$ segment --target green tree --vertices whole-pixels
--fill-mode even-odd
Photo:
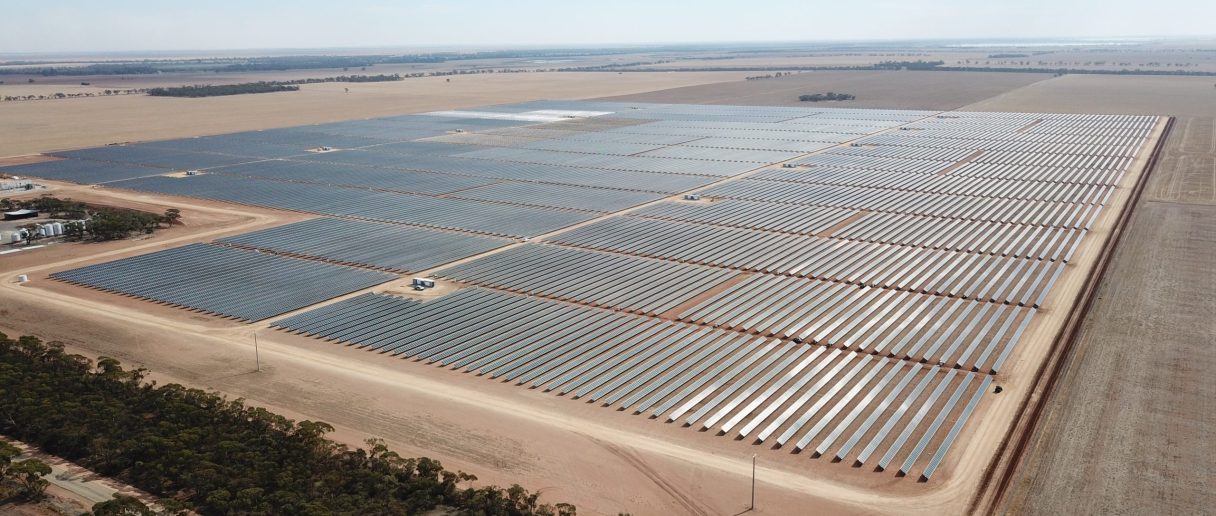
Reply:
[[[72,221],[64,224],[64,234],[68,239],[75,240],[80,240],[84,238],[86,233],[86,226],[84,222],[80,221]]]
[[[0,441],[0,478],[7,478],[9,468],[13,459],[21,455],[21,450],[7,442]]]
[[[159,497],[168,513],[176,514],[187,508],[205,516],[235,513],[256,514],[416,514],[439,509],[460,514],[511,515],[572,515],[573,507],[538,504],[537,496],[522,488],[468,487],[477,477],[448,469],[434,459],[401,457],[380,440],[368,440],[364,448],[351,449],[325,437],[334,428],[322,422],[296,422],[269,411],[211,393],[174,384],[161,385],[145,382],[145,370],[124,368],[116,359],[101,357],[96,362],[66,352],[62,344],[27,336],[12,340],[0,332],[0,424],[0,434],[9,435]]]
[[[38,500],[42,498],[49,482],[42,477],[50,474],[52,470],[48,465],[37,459],[27,459],[10,465],[7,472],[9,477],[15,479],[21,486],[21,493],[27,500]]]
[[[168,208],[165,212],[162,218],[168,225],[172,225],[179,222],[181,215],[180,210],[175,208]]]
[[[24,224],[20,228],[24,230],[24,239],[27,246],[32,244],[33,242],[41,237],[38,233],[38,224]]]
[[[94,516],[155,516],[156,513],[139,500],[133,497],[115,493],[112,499],[94,504],[91,510]]]

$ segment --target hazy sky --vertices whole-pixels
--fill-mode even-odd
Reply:
[[[822,40],[1138,36],[1143,35],[1210,35],[1216,32],[1216,0],[832,0],[760,0],[738,1],[716,0],[475,0],[423,1],[353,0],[266,2],[255,0],[207,0],[192,2],[169,0],[127,0],[75,1],[0,0],[0,53],[141,50],[403,46],[578,45],[624,43],[711,42]]]

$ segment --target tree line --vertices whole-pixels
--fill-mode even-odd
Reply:
[[[146,381],[144,369],[126,369],[115,359],[102,357],[95,361],[65,352],[63,345],[28,336],[12,339],[0,332],[0,432],[157,496],[164,507],[188,509],[203,515],[238,514],[415,514],[435,510],[465,514],[574,516],[576,509],[568,504],[540,505],[537,495],[515,484],[509,488],[470,486],[476,476],[447,470],[433,458],[402,458],[379,440],[367,440],[367,448],[349,448],[325,437],[334,428],[322,422],[290,420],[267,410],[201,390]]]
[[[888,71],[901,70],[959,72],[993,72],[1075,74],[1117,75],[1204,76],[1216,76],[1215,71],[1181,70],[1149,70],[1138,68],[1105,69],[1034,67],[954,66],[945,65],[944,61],[885,61],[869,65],[811,66],[767,66],[675,67],[627,68],[622,65],[607,65],[595,67],[561,68],[555,71],[584,72],[631,72],[635,73],[652,72],[713,72],[808,71],[863,71],[884,70]]]
[[[851,94],[830,92],[825,93],[805,94],[799,96],[799,101],[806,102],[835,101],[855,100],[855,96]]]
[[[0,67],[0,75],[84,76],[103,75],[139,75],[180,72],[230,72],[275,71],[310,69],[366,68],[382,64],[436,64],[450,61],[492,59],[558,58],[610,55],[659,50],[667,47],[635,48],[503,50],[467,52],[443,52],[412,54],[366,55],[276,56],[214,58],[139,60],[78,66],[49,62],[13,62],[4,64],[30,64],[25,66]]]
[[[380,74],[378,75],[347,75],[328,77],[299,79],[287,81],[266,81],[271,84],[285,84],[294,85],[339,82],[361,83],[376,82],[399,81],[405,78],[399,74]],[[137,88],[135,89],[107,89],[100,92],[57,93],[49,95],[10,95],[2,97],[2,101],[16,101],[39,100],[74,98],[151,93],[149,88]],[[166,88],[152,88],[160,91]],[[160,95],[164,96],[177,96],[175,95]]]
[[[281,92],[299,90],[299,86],[295,85],[261,81],[257,82],[221,85],[198,85],[167,87],[157,87],[148,89],[148,94],[152,96],[177,97],[199,98],[204,97]]]

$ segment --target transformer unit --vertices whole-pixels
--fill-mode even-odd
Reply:
[[[422,290],[435,287],[435,282],[433,279],[416,277],[412,279],[412,284],[415,290]]]
[[[690,194],[684,194],[683,197],[684,200],[693,201],[697,201],[701,200],[701,194],[696,193],[692,193]]]

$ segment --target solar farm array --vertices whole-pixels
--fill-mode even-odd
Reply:
[[[268,318],[419,270],[466,287],[426,302],[385,294],[364,294],[272,322],[279,328],[702,428],[851,463],[931,478],[1038,312],[1146,143],[1157,117],[713,106],[546,101],[58,153],[62,160],[3,169],[9,173],[314,213],[321,218],[59,274],[64,280],[247,320]],[[334,268],[331,279],[299,296],[299,263]],[[282,262],[273,274],[252,274],[239,265],[250,256]],[[233,294],[246,281],[273,303]],[[162,270],[189,288],[169,288],[155,283]],[[699,201],[680,200],[677,193],[701,192]],[[157,266],[182,262],[201,265],[155,270]]]

